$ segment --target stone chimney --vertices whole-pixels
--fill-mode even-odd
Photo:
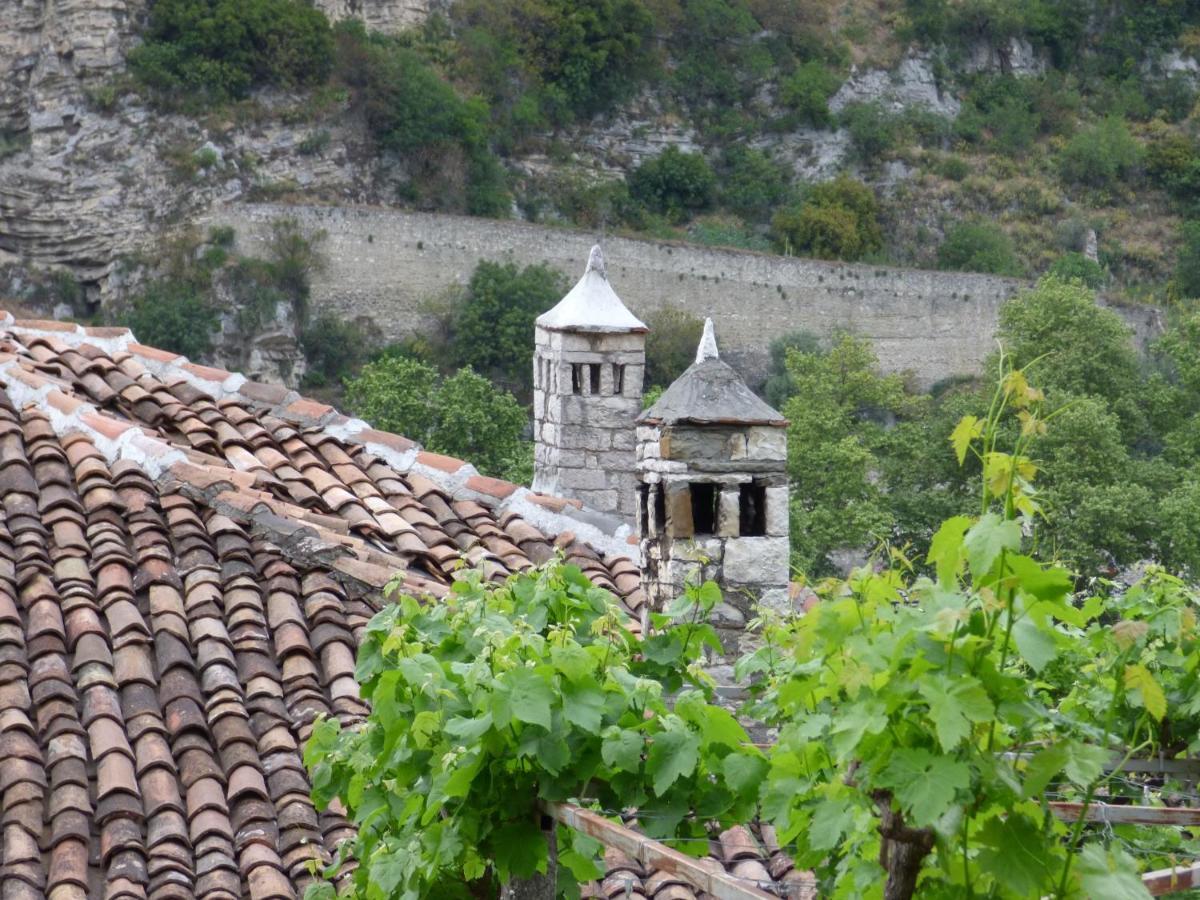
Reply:
[[[597,246],[592,248],[584,275],[558,304],[537,318],[535,332],[534,389],[535,471],[533,489],[580,500],[596,511],[616,514],[632,521],[636,508],[637,482],[634,445],[634,421],[641,408],[647,327],[626,308],[608,281],[601,249]]]
[[[639,477],[637,519],[641,542],[643,588],[653,608],[660,610],[681,593],[689,574],[718,582],[724,592],[726,606],[717,623],[728,650],[735,652],[741,629],[756,604],[788,609],[789,543],[786,419],[752,392],[732,368],[720,359],[711,320],[707,319],[695,361],[637,421],[637,465]]]

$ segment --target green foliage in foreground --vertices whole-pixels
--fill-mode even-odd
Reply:
[[[347,382],[345,399],[349,409],[379,429],[400,434],[421,444],[425,449],[471,461],[481,472],[523,483],[530,481],[532,460],[528,444],[521,438],[529,417],[513,396],[494,387],[490,381],[466,367],[444,379],[433,367],[405,356],[385,356],[364,366],[359,376]]]
[[[506,883],[548,870],[548,843],[539,825],[538,800],[583,802],[610,814],[637,807],[646,832],[694,854],[708,853],[710,829],[758,817],[818,876],[824,897],[881,897],[947,897],[973,892],[1002,900],[1029,898],[1148,897],[1133,860],[1103,828],[1085,824],[1086,809],[1123,791],[1110,761],[1200,750],[1200,595],[1157,568],[1129,590],[1074,595],[1072,574],[1037,559],[1026,526],[1040,511],[1030,447],[1047,413],[1040,393],[1007,363],[986,415],[960,419],[951,444],[958,463],[976,462],[975,512],[943,521],[918,564],[894,552],[887,567],[866,566],[823,588],[823,601],[805,615],[757,620],[763,642],[737,664],[738,679],[755,687],[744,712],[778,729],[778,741],[764,751],[754,746],[734,715],[717,705],[699,663],[702,648],[721,649],[707,618],[722,598],[715,584],[691,585],[644,638],[626,631],[623,610],[575,568],[557,563],[489,586],[478,571],[464,572],[447,599],[431,604],[403,596],[369,623],[355,672],[373,709],[363,727],[345,732],[333,718],[318,722],[305,752],[319,808],[340,797],[359,830],[324,876],[336,877],[349,857],[359,864],[344,882],[343,896],[370,898],[495,898]],[[559,895],[579,896],[578,882],[599,878],[599,843],[561,827],[557,829]],[[1046,806],[1049,792],[1084,806],[1076,821],[1061,822]],[[1009,409],[1032,425],[1011,439],[1002,424]],[[1185,856],[1200,849],[1185,833],[1169,846]],[[310,886],[308,900],[334,897],[332,884]]]
[[[352,878],[352,896],[379,898],[495,898],[502,883],[547,870],[547,844],[539,825],[537,802],[589,796],[605,809],[641,808],[652,836],[692,836],[692,851],[707,850],[706,820],[734,823],[752,818],[766,762],[732,714],[712,703],[712,688],[698,665],[703,648],[720,649],[714,629],[704,621],[721,596],[714,583],[691,588],[666,616],[655,616],[658,633],[644,640],[626,630],[626,615],[607,592],[592,585],[576,567],[556,564],[498,585],[484,584],[478,571],[464,572],[447,599],[428,605],[406,596],[375,617],[367,628],[356,672],[373,712],[359,731],[342,731],[332,718],[318,723],[305,752],[319,807],[340,796],[360,831],[344,849],[361,863]],[[561,827],[558,831],[559,888],[565,896],[579,896],[579,882],[599,877],[600,843]],[[333,897],[331,885],[311,888],[308,898]]]

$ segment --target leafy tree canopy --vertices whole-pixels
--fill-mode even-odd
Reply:
[[[468,460],[483,472],[520,482],[529,480],[527,444],[521,438],[527,424],[527,413],[511,395],[498,389],[467,367],[444,379],[433,367],[403,356],[386,356],[364,366],[360,375],[346,384],[346,401],[351,410],[380,429],[401,434],[423,445],[426,449]]]

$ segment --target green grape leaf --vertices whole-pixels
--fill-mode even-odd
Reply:
[[[757,792],[768,770],[768,762],[760,756],[743,753],[729,753],[722,762],[722,771],[730,788],[740,795],[746,796]]]
[[[1022,657],[1039,674],[1057,655],[1057,645],[1053,634],[1046,630],[1049,626],[1041,626],[1026,616],[1013,625],[1013,638]]]
[[[969,566],[974,577],[978,580],[988,573],[1001,553],[1006,550],[1016,552],[1020,549],[1021,535],[1020,524],[1014,520],[1005,520],[995,513],[987,513],[964,536],[964,547]]]
[[[573,683],[568,681],[562,685],[563,714],[569,722],[588,732],[595,733],[599,731],[605,704],[605,695],[592,678],[585,682]]]
[[[1069,742],[1064,745],[1068,757],[1064,767],[1067,776],[1074,784],[1085,788],[1099,777],[1110,757],[1110,753],[1103,747],[1077,742]]]
[[[407,854],[391,850],[384,846],[372,856],[369,865],[369,870],[371,883],[379,887],[383,892],[384,896],[390,895],[403,880],[405,874]]]
[[[555,668],[571,681],[577,683],[589,678],[595,670],[597,662],[585,649],[577,645],[570,645],[563,647],[552,647],[550,651],[551,661]]]
[[[932,538],[926,562],[935,564],[939,582],[946,586],[953,585],[964,558],[963,537],[973,520],[966,516],[956,516],[944,521]]]
[[[1037,752],[1028,762],[1025,769],[1023,789],[1025,797],[1035,797],[1040,795],[1054,778],[1061,772],[1071,758],[1071,748],[1064,742],[1047,747]]]
[[[935,755],[922,748],[904,748],[896,751],[886,767],[876,779],[881,787],[889,788],[914,826],[921,827],[932,825],[954,805],[956,793],[967,788],[971,778],[969,766],[950,757]]]
[[[688,776],[696,770],[700,740],[699,736],[682,726],[669,729],[655,735],[648,756],[646,770],[653,780],[652,786],[655,794],[661,797],[679,778]]]
[[[535,822],[510,822],[493,831],[491,835],[491,851],[502,880],[507,881],[514,877],[521,878],[531,877],[535,872],[545,872],[548,859],[548,850],[545,838]]]
[[[551,710],[554,703],[554,696],[549,684],[532,669],[522,667],[503,674],[498,680],[505,687],[512,716],[520,721],[541,726],[548,731],[551,729]]]
[[[856,810],[855,806],[846,798],[826,798],[816,806],[808,829],[808,843],[812,850],[830,850],[836,847],[853,822]]]
[[[1037,897],[1045,894],[1054,873],[1058,871],[1058,862],[1047,850],[1046,836],[1038,823],[1032,821],[1026,816],[1013,812],[1004,817],[995,817],[988,820],[976,835],[975,840],[979,846],[977,861],[981,868],[990,873],[1012,895],[1022,897]]]
[[[1084,896],[1109,900],[1145,900],[1152,896],[1139,878],[1134,860],[1122,851],[1108,852],[1100,844],[1087,844],[1079,852],[1076,869]]]
[[[965,675],[951,679],[931,675],[921,682],[918,689],[930,706],[929,714],[934,723],[939,743],[946,752],[952,751],[969,735],[972,723],[990,722],[994,714],[994,707],[982,684],[975,678]]]
[[[888,721],[884,704],[878,698],[869,698],[845,708],[834,726],[834,742],[839,758],[845,758],[854,751],[864,734],[876,734],[881,732],[887,727]]]
[[[641,766],[641,756],[646,741],[641,733],[612,726],[605,731],[601,747],[602,758],[606,766],[628,772],[638,772]]]
[[[982,437],[984,423],[975,416],[967,415],[960,420],[952,432],[950,438],[960,466],[964,464],[966,455],[972,440]]]
[[[1166,713],[1166,698],[1162,688],[1158,683],[1150,671],[1140,664],[1126,666],[1124,673],[1124,682],[1126,689],[1132,693],[1134,699],[1142,705],[1156,721],[1161,721]]]

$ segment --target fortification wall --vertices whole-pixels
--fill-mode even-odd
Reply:
[[[924,388],[949,376],[974,374],[990,350],[1000,305],[1029,283],[1017,279],[822,261],[689,246],[669,242],[607,237],[603,241],[610,281],[629,308],[640,317],[666,305],[714,319],[722,353],[752,385],[766,375],[770,340],[800,328],[824,335],[841,328],[870,339],[886,371],[909,371]],[[595,234],[521,223],[363,207],[330,207],[248,204],[216,209],[208,221],[234,226],[242,252],[259,252],[271,220],[290,215],[306,228],[324,230],[327,268],[314,279],[313,309],[330,309],[345,317],[369,316],[391,341],[430,326],[421,301],[456,283],[466,283],[479,260],[510,260],[519,264],[548,263],[575,280],[583,271]],[[1160,312],[1152,307],[1119,308],[1142,344],[1160,329]]]

